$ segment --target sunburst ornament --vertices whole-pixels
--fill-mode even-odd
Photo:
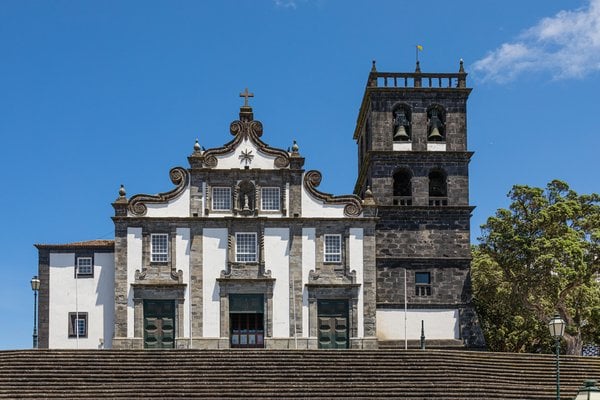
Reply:
[[[247,165],[251,163],[254,156],[252,153],[252,150],[246,149],[243,151],[242,151],[239,157],[239,159]]]

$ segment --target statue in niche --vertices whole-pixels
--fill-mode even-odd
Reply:
[[[245,211],[249,212],[254,210],[255,200],[254,202],[255,196],[255,187],[253,183],[249,181],[243,181],[239,183],[238,210]]]
[[[410,121],[407,114],[407,110],[402,107],[397,109],[393,112],[394,122],[394,126],[393,128],[394,132],[393,141],[410,141],[410,134],[409,136],[410,129]]]
[[[428,135],[428,141],[444,141],[444,124],[441,118],[441,111],[436,107],[432,107],[428,114],[428,128],[429,126]]]

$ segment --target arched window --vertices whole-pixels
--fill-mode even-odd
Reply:
[[[427,141],[446,141],[446,113],[444,108],[441,105],[435,104],[429,107],[427,111],[428,133]]]
[[[406,104],[399,104],[394,107],[392,112],[393,118],[393,142],[411,141],[411,111],[410,107]]]
[[[434,206],[438,206],[447,205],[447,181],[446,174],[441,170],[434,170],[429,173],[429,205]]]
[[[408,206],[412,205],[412,192],[411,181],[412,175],[410,171],[406,169],[402,169],[393,174],[393,205],[399,205]]]

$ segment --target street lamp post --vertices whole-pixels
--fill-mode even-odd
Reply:
[[[37,294],[40,288],[40,281],[37,275],[31,279],[31,287],[34,293],[34,302],[33,337],[33,349],[38,348],[38,343],[37,320]]]
[[[583,387],[579,389],[578,393],[574,400],[596,400],[600,399],[600,389],[596,385],[596,380],[586,380]]]
[[[548,325],[550,332],[551,336],[555,338],[556,358],[556,399],[560,400],[560,341],[564,334],[564,329],[566,324],[564,320],[563,321],[557,313],[549,322]]]

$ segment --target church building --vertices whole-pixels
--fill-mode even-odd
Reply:
[[[175,188],[165,193],[128,195],[122,186],[114,203],[115,240],[98,240],[65,244],[39,244],[39,346],[45,348],[87,348],[150,349],[171,348],[374,349],[382,345],[393,346],[416,345],[424,333],[428,346],[461,347],[484,347],[483,336],[472,304],[470,280],[470,217],[473,207],[469,204],[467,132],[466,105],[470,92],[461,60],[458,73],[422,73],[419,66],[411,73],[378,72],[373,61],[354,132],[358,153],[358,172],[353,195],[330,195],[319,190],[321,172],[303,170],[304,159],[296,142],[289,150],[272,148],[263,139],[263,124],[255,119],[246,88],[238,119],[230,123],[231,140],[219,148],[205,149],[196,141],[186,167],[175,167],[168,173]]]

